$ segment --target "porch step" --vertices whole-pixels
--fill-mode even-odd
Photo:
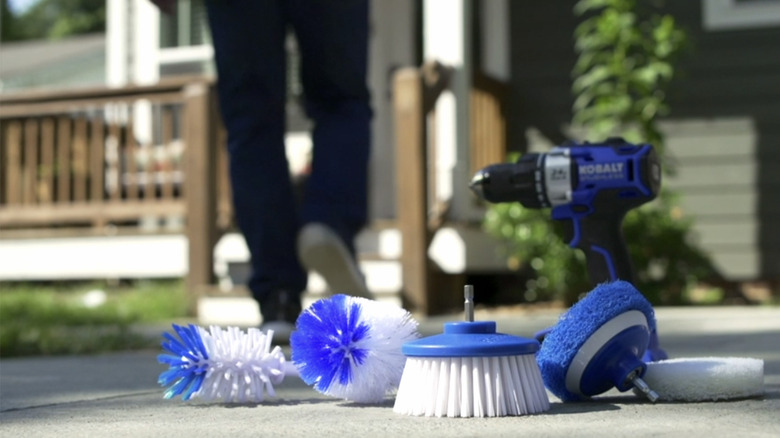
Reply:
[[[359,256],[359,262],[366,279],[369,290],[381,293],[390,293],[400,291],[400,269],[397,262],[401,252],[401,241],[400,234],[397,229],[387,228],[373,228],[362,231],[356,240],[356,250]],[[237,233],[230,233],[222,237],[214,249],[215,271],[220,288],[224,291],[229,291],[237,285],[246,284],[251,272],[249,261],[250,257],[248,249],[242,236]],[[323,279],[317,274],[310,274],[308,286],[311,293],[325,293],[326,285]]]
[[[58,235],[42,236],[38,233],[14,236],[4,233],[0,238],[0,281],[30,281],[161,278],[183,278],[187,273],[188,242],[183,234],[134,234],[71,236]],[[218,292],[203,298],[199,304],[203,322],[209,324],[236,324],[257,325],[260,317],[256,304],[241,287],[249,276],[249,254],[242,237],[236,232],[222,237],[214,249],[214,271],[218,281]],[[356,242],[360,266],[366,277],[368,287],[376,299],[401,305],[402,275],[399,259],[401,254],[401,234],[391,223],[383,224],[379,223],[361,233]],[[483,272],[497,272],[506,267],[493,243],[475,226],[452,226],[441,229],[434,238],[428,255],[444,273]],[[304,299],[306,305],[327,295],[326,284],[319,275],[311,273]]]
[[[235,286],[226,291],[218,291],[200,297],[198,303],[198,320],[201,325],[222,325],[257,326],[262,322],[257,302],[252,298],[247,288],[243,286]],[[361,260],[360,265],[375,300],[401,306],[401,272],[400,261],[391,261]],[[302,304],[304,308],[318,300],[330,296],[323,279],[315,273],[309,275],[309,287],[302,297]]]
[[[249,253],[243,238],[238,232],[223,236],[215,248],[215,272],[220,290],[199,299],[198,308],[199,322],[202,324],[255,326],[261,323],[258,305],[244,286],[250,275]],[[400,261],[400,233],[394,228],[376,227],[362,231],[356,241],[356,249],[359,255],[359,265],[366,278],[367,285],[376,300],[401,305],[402,275]],[[322,277],[316,273],[309,273],[307,289],[302,298],[304,308],[319,299],[329,296],[326,283]]]
[[[0,239],[0,281],[37,281],[154,278],[177,278],[185,276],[187,272],[187,255],[188,247],[186,237],[180,234],[134,234],[132,235],[102,235],[59,237],[25,237]]]
[[[186,237],[180,233],[160,234],[134,233],[130,234],[44,235],[37,233],[11,235],[4,231],[0,240],[0,281],[34,281],[153,278],[171,278],[184,277],[188,270],[187,262],[188,244]],[[215,247],[215,273],[228,290],[236,283],[230,277],[247,276],[249,255],[239,234],[226,234]],[[395,230],[366,231],[359,239],[358,249],[368,260],[381,261],[397,259],[400,252],[400,238]],[[311,280],[316,292],[323,282],[315,277]],[[368,280],[380,289],[388,287],[377,285],[373,279]],[[375,266],[367,265],[366,270],[375,271]],[[379,284],[385,284],[384,278]]]

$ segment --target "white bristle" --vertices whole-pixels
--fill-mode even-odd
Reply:
[[[482,417],[515,416],[539,413],[549,409],[549,403],[538,366],[533,353],[515,356],[442,358],[426,357],[408,357],[395,401],[394,412],[407,415],[445,417]]]
[[[209,354],[207,371],[202,386],[194,396],[205,401],[246,402],[262,402],[266,391],[269,396],[275,396],[274,385],[281,383],[285,376],[285,356],[278,345],[271,349],[272,331],[265,333],[255,328],[250,328],[245,333],[237,327],[230,327],[224,330],[212,325],[209,331],[199,328],[203,342]]]

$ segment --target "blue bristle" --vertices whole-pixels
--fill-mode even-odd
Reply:
[[[205,377],[206,369],[205,363],[209,357],[198,329],[194,324],[186,327],[173,324],[172,326],[179,338],[167,333],[162,334],[168,342],[162,342],[162,348],[171,354],[158,354],[158,362],[170,365],[169,369],[161,373],[158,379],[160,385],[167,388],[164,397],[168,399],[181,395],[183,400],[188,400],[193,394],[199,390]]]
[[[566,374],[571,363],[580,348],[594,332],[607,322],[619,315],[630,310],[639,310],[646,316],[650,332],[655,331],[656,323],[652,306],[630,282],[616,281],[599,285],[561,316],[558,322],[546,336],[537,357],[544,381],[548,389],[564,401],[580,400],[579,396],[566,390]]]
[[[356,347],[356,343],[368,336],[369,326],[360,322],[361,308],[359,303],[348,304],[347,295],[335,295],[330,299],[317,301],[305,312],[300,315],[296,323],[296,331],[292,333],[290,343],[292,350],[292,361],[300,365],[299,370],[301,378],[309,385],[315,384],[315,389],[321,392],[327,391],[333,383],[347,384],[352,381],[354,371],[353,367],[361,364],[369,353],[365,350]]]

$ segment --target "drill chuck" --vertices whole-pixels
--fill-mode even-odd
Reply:
[[[492,203],[518,202],[529,208],[543,208],[547,203],[545,197],[537,191],[537,186],[544,183],[537,178],[538,169],[537,158],[542,156],[538,154],[526,154],[516,163],[506,163],[491,165],[477,172],[471,182],[470,187],[478,196]]]
[[[505,163],[491,165],[477,172],[471,182],[470,187],[479,197],[492,203],[517,202],[528,208],[544,208],[564,204],[570,202],[572,198],[572,189],[577,183],[577,176],[575,164],[571,159],[568,148],[555,148],[550,152],[545,154],[535,153],[525,154],[515,163]]]

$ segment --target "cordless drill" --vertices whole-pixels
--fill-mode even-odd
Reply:
[[[525,153],[516,163],[494,164],[477,172],[470,185],[477,195],[492,203],[519,202],[526,208],[552,208],[552,218],[564,222],[564,241],[574,248],[579,248],[585,252],[588,274],[593,284],[620,279],[634,283],[634,274],[622,232],[622,221],[628,211],[654,199],[660,190],[661,178],[660,163],[652,146],[648,144],[636,145],[628,143],[620,138],[612,138],[600,143],[586,143],[555,147],[549,153]]]

